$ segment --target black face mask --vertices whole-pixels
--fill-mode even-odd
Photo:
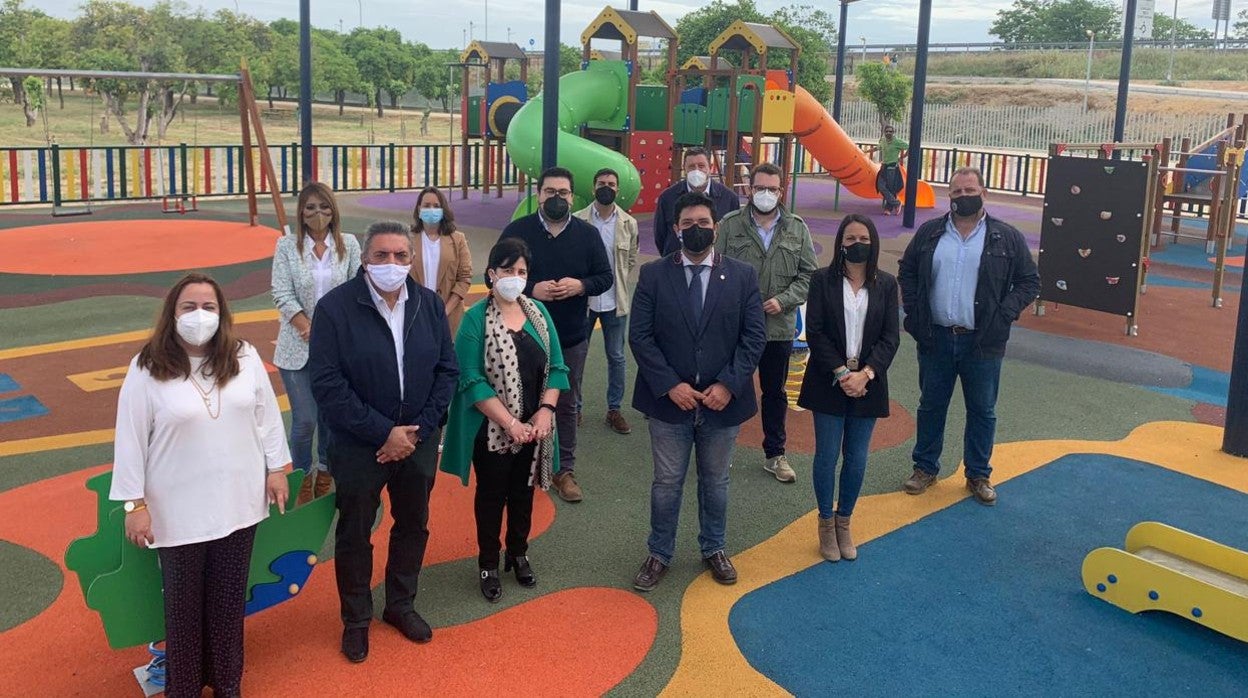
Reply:
[[[843,248],[844,259],[848,262],[853,263],[864,263],[869,260],[871,252],[871,247],[869,243],[858,242]]]
[[[595,199],[597,203],[603,206],[608,206],[615,202],[616,196],[616,191],[610,187],[602,186],[595,190]]]
[[[562,196],[552,196],[543,202],[542,207],[542,212],[548,220],[554,222],[563,220],[569,214],[569,204]]]
[[[963,196],[951,199],[950,207],[954,214],[960,217],[969,217],[978,214],[982,208],[983,204],[983,200],[981,195],[972,195],[968,196]]]
[[[694,226],[680,230],[682,246],[685,251],[695,255],[703,252],[712,244],[714,237],[714,229]]]

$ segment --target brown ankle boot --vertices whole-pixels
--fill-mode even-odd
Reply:
[[[819,548],[821,556],[826,560],[832,562],[836,562],[840,560],[842,556],[838,547],[835,528],[833,519],[828,519],[818,518],[818,528]]]
[[[835,523],[835,536],[837,545],[839,548],[841,558],[850,561],[857,559],[857,551],[855,546],[852,541],[850,527],[850,517],[844,517],[837,515],[833,519]]]
[[[313,496],[314,483],[316,475],[314,470],[304,476],[295,501],[295,506],[301,506],[312,500]]]
[[[333,477],[326,471],[317,470],[316,473],[316,481],[314,491],[314,498],[321,498],[329,493],[333,484]]]

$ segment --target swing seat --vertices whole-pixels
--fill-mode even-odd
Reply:
[[[198,212],[197,197],[193,196],[187,197],[182,196],[178,197],[174,197],[176,201],[174,204],[170,205],[170,197],[162,197],[162,213],[166,214],[175,213],[183,215],[192,212]],[[190,202],[189,207],[187,204],[188,197]]]
[[[91,206],[89,204],[81,206],[53,206],[52,213],[52,217],[68,217],[90,215],[94,212]]]

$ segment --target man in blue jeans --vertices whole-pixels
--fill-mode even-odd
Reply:
[[[639,247],[637,221],[615,202],[619,184],[619,174],[610,168],[603,168],[595,174],[593,183],[594,203],[572,215],[591,224],[598,232],[610,263],[614,279],[613,287],[603,293],[589,298],[586,331],[587,342],[591,339],[595,324],[601,325],[608,367],[607,406],[605,424],[618,434],[630,434],[631,428],[621,411],[626,375],[626,361],[624,353],[624,343],[629,303],[629,290],[628,281],[636,264]],[[578,401],[577,407],[578,421],[583,405]],[[583,400],[583,392],[579,396]]]
[[[924,492],[938,479],[947,413],[955,382],[960,379],[967,413],[963,451],[967,487],[978,502],[993,506],[998,498],[990,480],[996,421],[995,409],[1002,361],[1012,324],[1038,296],[1040,288],[1038,270],[1021,232],[983,211],[985,193],[982,175],[977,168],[965,167],[956,171],[949,181],[950,213],[921,225],[900,260],[898,278],[906,316],[903,325],[918,345],[920,391],[913,473],[904,483],[904,491],[915,496]]]
[[[673,233],[680,239],[682,249],[642,266],[633,299],[630,344],[638,369],[632,406],[648,416],[655,475],[651,487],[649,555],[633,579],[636,590],[649,591],[656,587],[672,562],[683,488],[692,453],[696,449],[701,555],[717,583],[734,584],[738,574],[724,550],[730,462],[740,424],[752,417],[757,408],[752,376],[766,344],[766,327],[756,272],[752,267],[715,252],[716,218],[712,201],[699,193],[686,193],[675,202]]]

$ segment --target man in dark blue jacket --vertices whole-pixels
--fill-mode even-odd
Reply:
[[[672,561],[684,481],[696,445],[701,554],[717,583],[734,584],[738,575],[724,549],[730,462],[740,424],[751,418],[757,410],[753,376],[766,343],[766,329],[756,273],[751,266],[716,253],[713,246],[717,219],[712,202],[702,194],[688,193],[676,200],[674,234],[680,234],[682,250],[642,266],[631,309],[630,345],[638,367],[633,400],[634,408],[648,416],[654,467],[651,495],[651,532],[647,543],[649,555],[634,579],[634,588],[646,592],[656,587]]]
[[[720,220],[727,214],[740,208],[740,197],[731,189],[711,178],[710,153],[700,145],[685,149],[682,162],[686,177],[671,185],[661,193],[656,203],[656,208],[653,218],[655,245],[660,256],[680,251],[681,245],[674,232],[676,201],[686,193],[699,193],[709,198],[712,202],[716,220]]]
[[[907,494],[921,494],[936,481],[940,466],[946,416],[956,380],[961,380],[967,415],[963,442],[966,486],[978,502],[994,506],[998,495],[990,482],[990,460],[995,438],[995,410],[1002,362],[1013,321],[1039,296],[1040,282],[1036,264],[1020,231],[983,211],[984,185],[980,170],[965,166],[954,173],[949,182],[950,213],[921,225],[899,261],[898,279],[906,315],[903,326],[918,344],[920,403],[917,411],[913,474],[903,484]]]
[[[414,642],[429,642],[433,631],[412,606],[428,538],[428,502],[435,478],[440,425],[454,393],[459,372],[443,303],[436,294],[416,283],[409,273],[413,248],[406,224],[385,220],[369,227],[362,254],[363,267],[355,278],[330,291],[317,305],[310,343],[309,362],[313,391],[320,411],[330,427],[329,457],[337,488],[338,519],[335,543],[335,566],[344,629],[341,651],[353,662],[362,662],[368,655],[368,629],[373,614],[371,589],[372,557],[371,533],[383,487],[389,491],[393,524],[389,541],[383,618]]]

